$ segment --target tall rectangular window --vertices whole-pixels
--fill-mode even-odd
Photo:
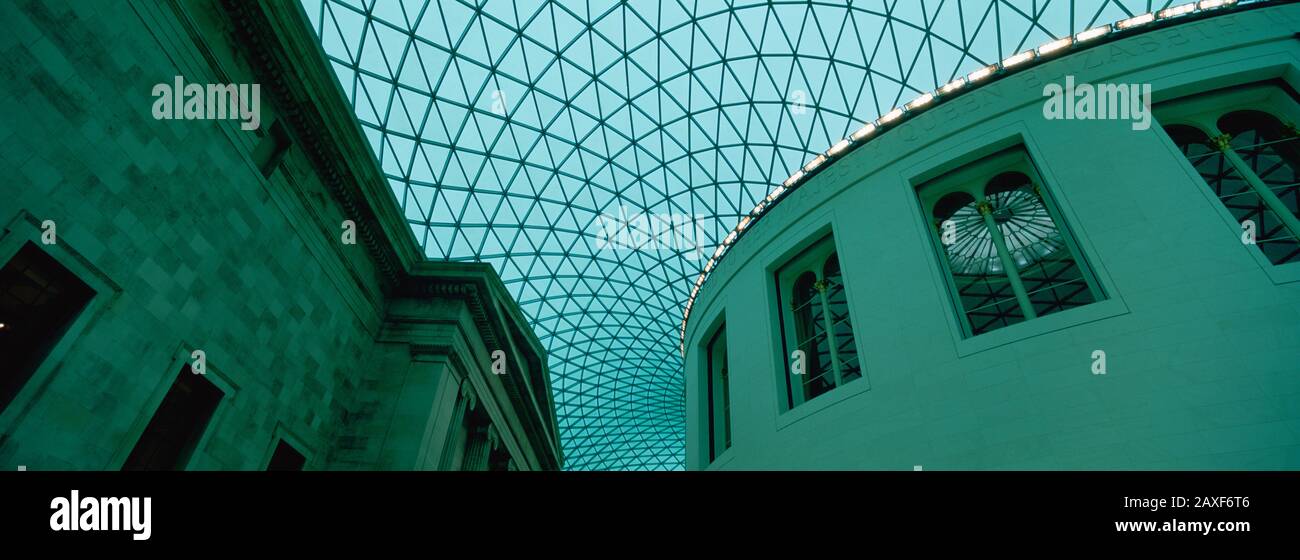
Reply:
[[[187,363],[172,385],[122,467],[123,470],[179,470],[184,468],[205,431],[213,414],[225,394],[202,375],[194,374]]]
[[[1079,257],[1073,240],[1062,224],[1060,215],[1023,148],[1013,148],[967,166],[920,186],[918,193],[923,211],[933,222],[932,232],[967,336],[974,336],[1104,299],[1099,284]]]
[[[287,442],[281,439],[278,443],[266,470],[271,471],[302,471],[306,462],[305,456],[300,453]]]
[[[26,384],[49,352],[96,293],[92,289],[35,244],[28,242],[0,270],[0,411],[4,410]]]
[[[849,300],[845,280],[835,248],[833,238],[828,236],[785,264],[776,274],[779,313],[786,367],[785,386],[787,394],[786,409],[791,409],[845,384],[863,378],[849,311]]]
[[[1300,109],[1288,85],[1261,84],[1205,94],[1164,104],[1157,110],[1164,130],[1201,177],[1220,204],[1239,226],[1226,234],[1239,236],[1243,244],[1256,248],[1274,265],[1300,263],[1300,137],[1293,122],[1300,114]]]
[[[731,433],[729,379],[726,332],[725,326],[719,328],[708,344],[707,353],[707,386],[710,463],[731,446]]]

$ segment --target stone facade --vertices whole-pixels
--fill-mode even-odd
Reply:
[[[26,243],[36,244],[97,292],[8,406],[0,414],[0,464],[36,470],[120,468],[180,370],[202,350],[208,379],[226,393],[186,465],[192,469],[262,469],[279,441],[286,440],[306,456],[308,469],[428,469],[472,466],[447,457],[461,455],[468,441],[457,429],[471,412],[485,419],[490,448],[512,469],[557,469],[561,459],[544,351],[497,276],[487,265],[426,263],[297,4],[204,1],[52,2],[34,0],[0,3],[0,101],[8,108],[0,123],[0,162],[8,170],[0,201],[0,264]],[[192,84],[260,84],[261,127],[243,131],[238,120],[155,120],[151,88],[177,76]],[[292,143],[266,177],[260,160],[277,124]],[[355,223],[356,244],[344,243],[344,220]],[[56,224],[57,242],[41,241],[48,220]],[[504,356],[504,373],[493,374],[494,352]]]

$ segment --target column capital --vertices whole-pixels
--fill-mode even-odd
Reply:
[[[1230,135],[1225,133],[1226,134],[1221,134],[1210,139],[1216,149],[1222,152],[1226,152],[1230,150],[1230,145],[1232,138]]]
[[[467,411],[473,410],[477,408],[477,395],[468,379],[461,383],[460,388],[461,397],[465,400]]]

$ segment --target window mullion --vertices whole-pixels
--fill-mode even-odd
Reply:
[[[827,344],[830,350],[831,358],[831,371],[833,372],[834,386],[838,387],[842,385],[842,377],[835,336],[827,293],[828,284],[824,278],[818,280],[815,285],[823,312],[823,321],[825,325]]]
[[[997,226],[992,215],[992,206],[986,198],[978,203],[977,208],[983,219],[985,226],[989,231],[991,239],[997,251],[1005,273],[1010,283],[1017,300],[1021,307],[1025,320],[1033,319],[1037,317],[1014,260],[1011,255],[1001,231]]]
[[[1257,176],[1253,170],[1230,145],[1231,136],[1220,132],[1216,127],[1211,129],[1219,134],[1213,139],[1215,147],[1219,150],[1238,173],[1256,193],[1270,210],[1281,220],[1294,238],[1300,239],[1300,221],[1277,195]]]

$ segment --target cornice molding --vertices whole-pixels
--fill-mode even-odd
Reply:
[[[496,272],[487,263],[429,262],[416,240],[354,114],[301,7],[296,1],[250,2],[243,0],[215,0],[225,9],[254,74],[320,178],[345,215],[356,223],[358,237],[381,276],[383,292],[389,297],[458,299],[465,303],[480,337],[488,348],[525,350],[538,360],[526,381],[517,375],[498,376],[503,389],[518,408],[529,438],[536,444],[554,452],[541,460],[554,462],[549,468],[561,468],[562,454],[545,348]],[[455,349],[416,344],[410,350],[422,358],[441,353],[460,359]],[[533,411],[541,412],[544,418],[534,418]],[[546,402],[536,402],[540,392]]]
[[[288,2],[247,2],[239,0],[220,0],[232,22],[257,79],[272,98],[276,107],[309,158],[319,177],[347,217],[356,223],[358,237],[389,286],[398,284],[406,269],[402,255],[415,252],[406,223],[400,222],[400,228],[384,227],[383,219],[392,220],[395,209],[386,207],[367,184],[377,181],[386,189],[380,169],[360,131],[338,124],[341,119],[354,120],[341,94],[312,96],[312,91],[335,93],[338,87],[322,56],[306,55],[317,47],[309,27],[295,6]],[[371,169],[369,173],[347,163],[359,158]],[[277,26],[276,18],[290,19]]]

